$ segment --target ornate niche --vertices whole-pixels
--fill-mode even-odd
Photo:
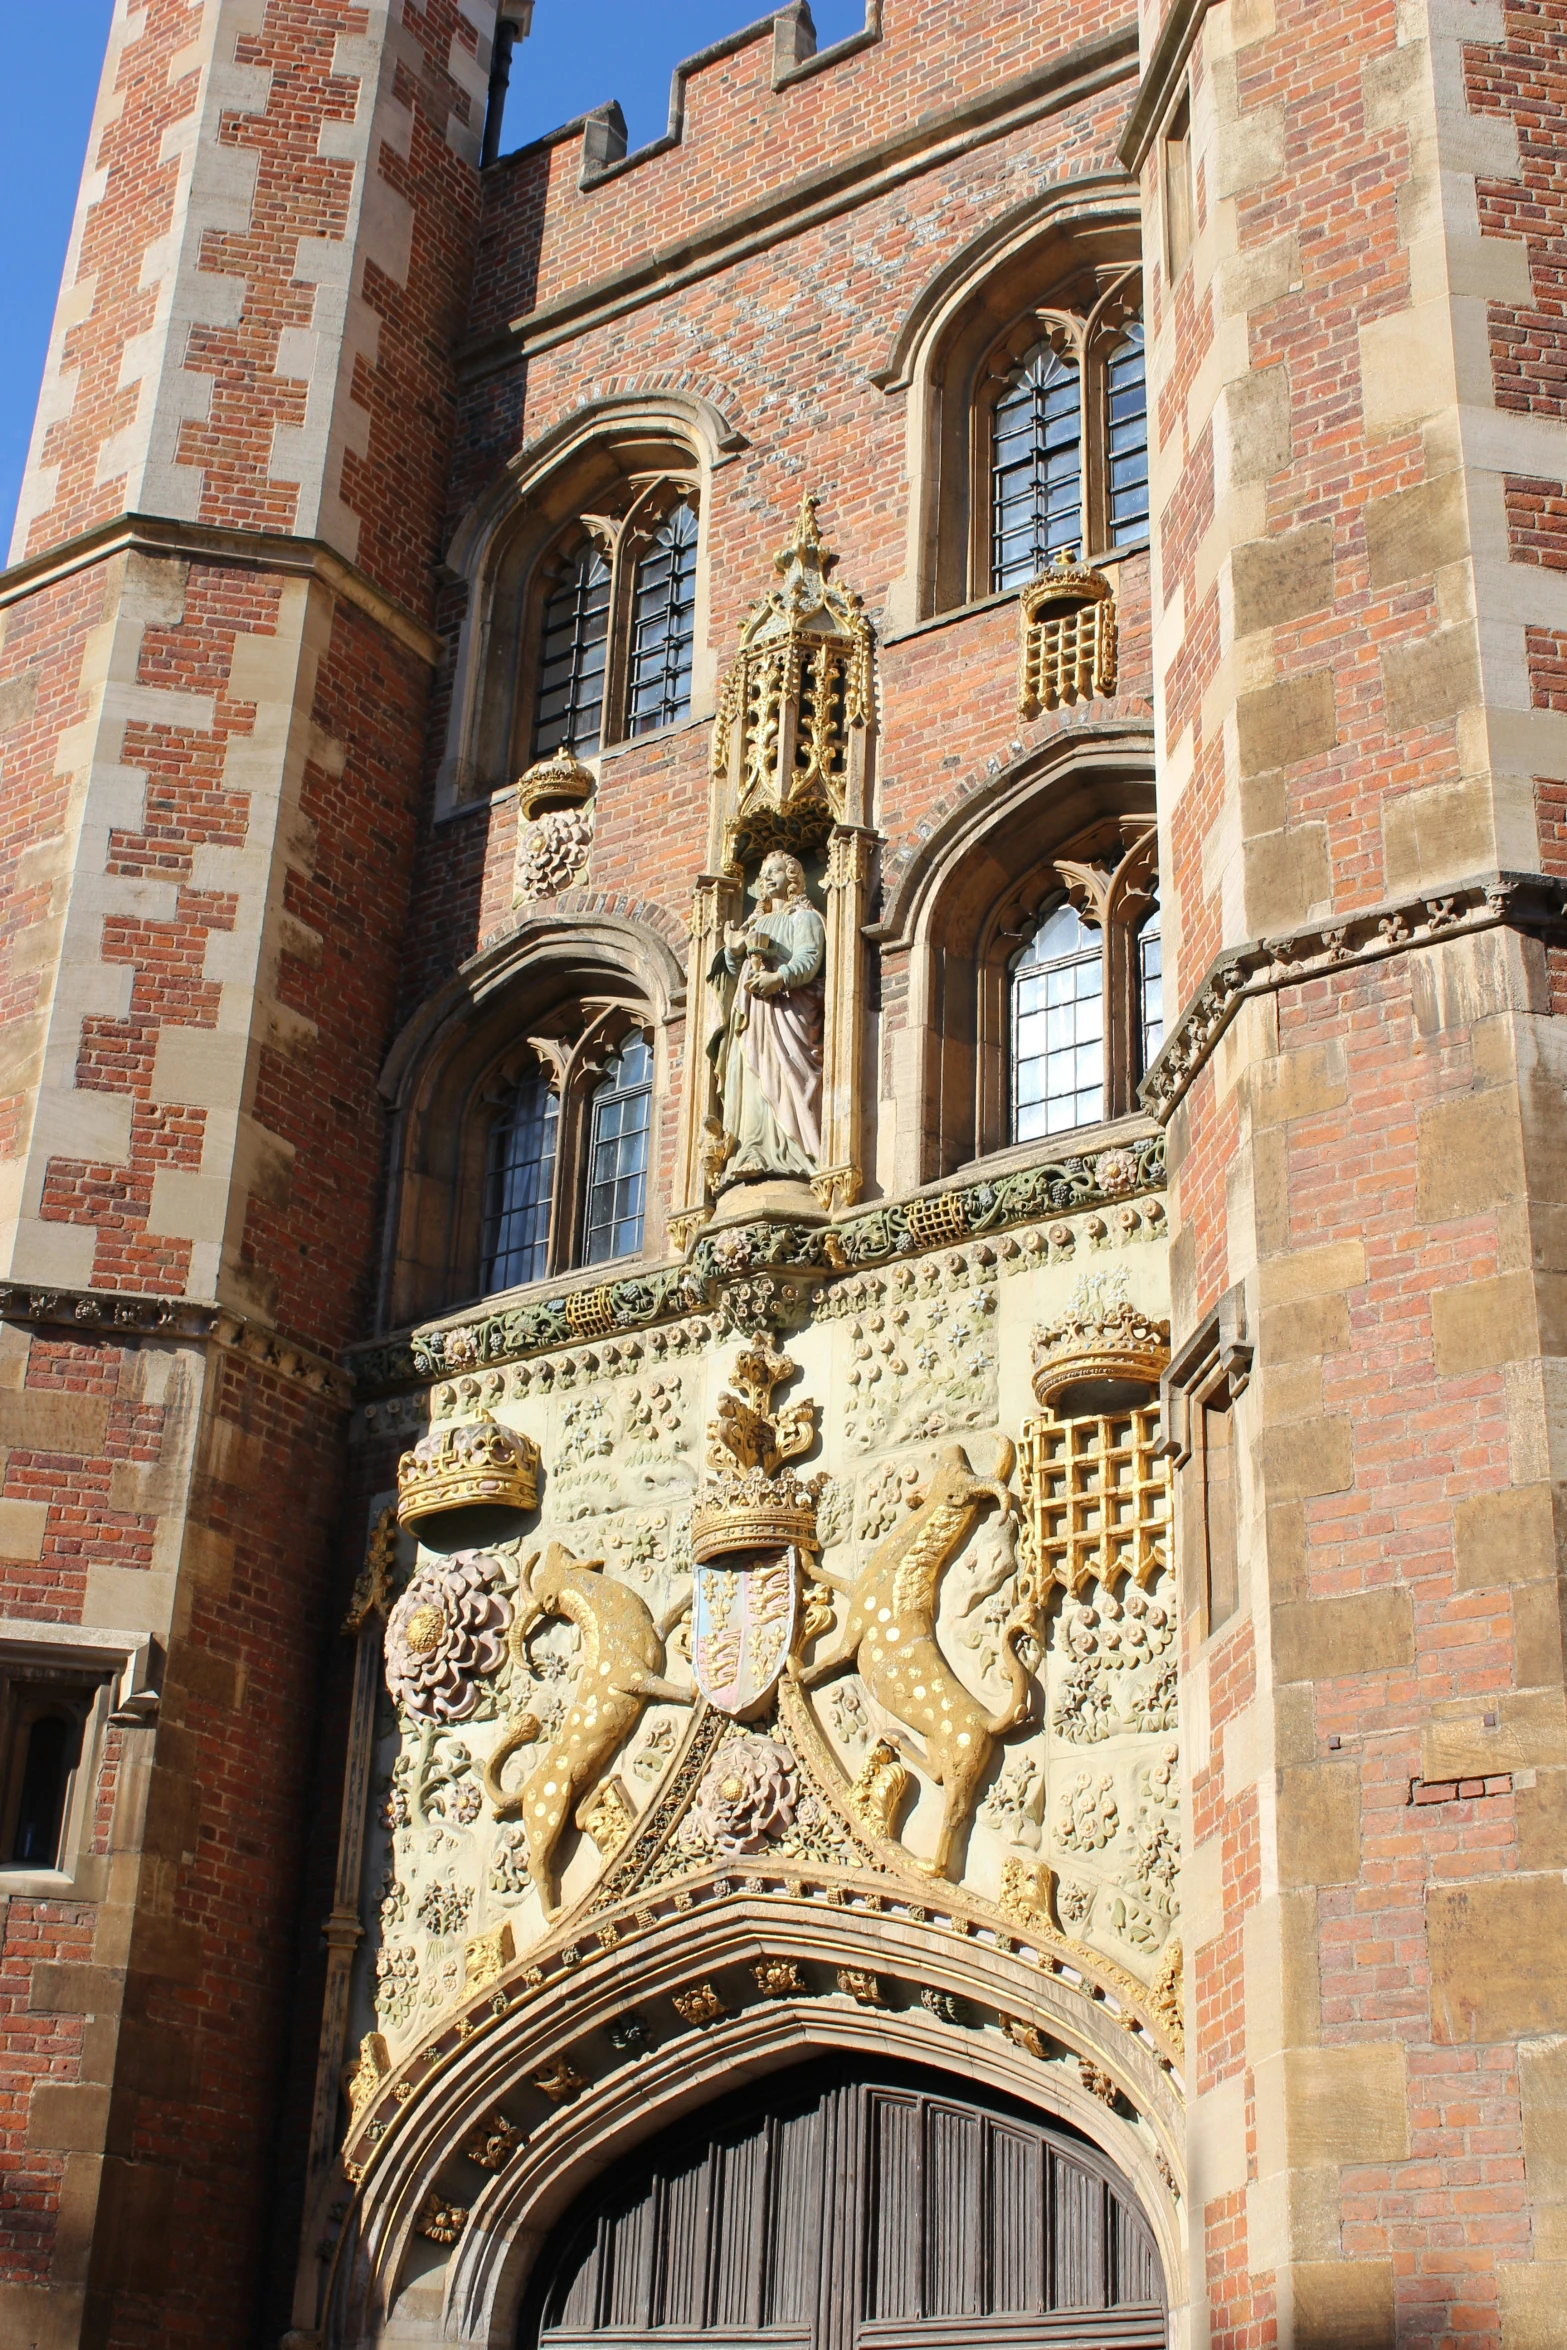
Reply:
[[[1157,1383],[1169,1360],[1169,1329],[1132,1303],[1123,1274],[1083,1278],[1067,1317],[1035,1333],[1033,1383],[1042,1411],[1025,1424],[1020,1451],[1024,1557],[1038,1590],[1057,1593],[1046,1660],[1048,1812],[1036,1806],[1054,1880],[1054,1907],[1066,1932],[1106,1950],[1139,1973],[1178,1966],[1180,1891],[1177,1617],[1171,1554],[1171,1480],[1162,1451]]]
[[[860,1190],[862,1141],[859,1076],[864,1030],[863,928],[875,841],[869,826],[874,715],[873,637],[857,596],[828,577],[837,559],[822,542],[813,496],[806,496],[793,532],[774,558],[780,582],[754,605],[740,632],[740,650],[721,687],[713,740],[710,870],[697,881],[690,926],[690,1003],[699,1009],[703,1051],[692,1053],[672,1230],[687,1245],[723,1194],[773,1178],[808,1185],[829,1214],[852,1205]],[[782,1085],[785,1099],[760,1098]]]
[[[1018,714],[1028,720],[1060,706],[1114,694],[1117,680],[1117,626],[1115,597],[1109,577],[1092,566],[1073,560],[1068,550],[1062,549],[1051,564],[1020,590]]]

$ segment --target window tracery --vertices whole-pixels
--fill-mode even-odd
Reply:
[[[1030,305],[993,347],[979,370],[973,438],[976,467],[969,574],[970,596],[1023,586],[1055,559],[1077,553],[1086,560],[1143,540],[1148,524],[1147,417],[1140,271],[1133,267],[1062,290],[1058,305]]]
[[[690,708],[694,640],[697,539],[696,490],[688,480],[664,475],[630,480],[597,511],[585,511],[573,520],[541,568],[530,755],[535,761],[561,751],[587,758],[606,745],[681,719]]]
[[[629,1006],[604,1007],[565,1007],[498,1067],[480,1095],[490,1114],[486,1128],[479,1293],[485,1295],[584,1266],[635,1256],[643,1247],[655,1060],[649,1036]]]

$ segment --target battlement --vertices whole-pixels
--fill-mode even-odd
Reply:
[[[756,43],[772,41],[771,86],[776,93],[840,63],[881,39],[882,0],[865,0],[865,26],[820,50],[808,0],[790,0],[790,4],[745,26],[680,61],[672,70],[667,127],[662,135],[628,152],[625,117],[615,99],[515,151],[519,154],[564,143],[581,134],[581,188],[585,190],[638,167],[683,142],[688,85],[693,77]]]
[[[613,100],[500,158],[488,171],[468,357],[483,364],[487,349],[511,351],[513,322],[530,319],[529,346],[548,333],[556,304],[578,314],[583,292],[605,280],[607,259],[617,279],[640,273],[661,290],[715,230],[770,233],[776,212],[797,216],[828,174],[835,203],[853,178],[900,166],[946,137],[970,146],[1123,79],[1130,89],[1136,70],[1136,21],[1118,0],[1041,7],[1001,0],[956,60],[942,28],[943,0],[867,0],[864,27],[819,50],[807,0],[793,0],[675,66],[666,132],[628,153],[623,111]]]

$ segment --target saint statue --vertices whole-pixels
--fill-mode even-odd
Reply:
[[[746,1179],[813,1175],[820,1157],[824,1013],[825,922],[807,897],[804,867],[794,855],[774,850],[764,858],[750,892],[758,909],[742,929],[729,925],[710,977],[736,980],[727,1021],[712,1045],[722,1104],[722,1167],[715,1189]]]

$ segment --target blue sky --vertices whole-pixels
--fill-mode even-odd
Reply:
[[[0,215],[11,222],[6,283],[6,333],[0,361],[0,524],[9,539],[112,10],[112,0],[49,0],[26,6],[13,0],[5,7],[6,73],[0,84]],[[740,0],[553,0],[536,0],[533,34],[519,51],[513,72],[504,143],[509,148],[614,97],[621,101],[634,147],[665,128],[670,70],[677,61],[765,12]],[[864,24],[863,0],[812,0],[821,46]]]

